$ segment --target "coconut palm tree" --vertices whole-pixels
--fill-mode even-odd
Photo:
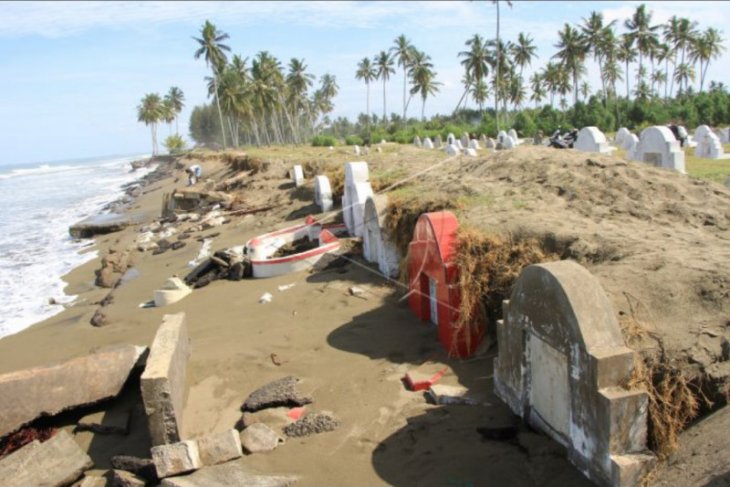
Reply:
[[[138,121],[144,123],[151,128],[152,148],[152,152],[153,156],[158,154],[157,133],[157,123],[161,120],[163,111],[162,100],[157,93],[149,93],[144,96],[139,106],[137,107]]]
[[[651,54],[651,51],[658,42],[658,34],[655,32],[661,27],[658,25],[651,26],[652,12],[647,12],[645,4],[641,4],[636,9],[632,17],[624,22],[624,26],[628,30],[628,34],[635,42],[639,57],[638,61],[640,70],[643,65],[643,56]]]
[[[474,83],[471,87],[470,94],[476,103],[478,103],[481,113],[483,110],[483,104],[487,101],[489,94],[489,88],[487,82],[483,79]]]
[[[677,67],[674,74],[674,79],[678,84],[680,93],[686,93],[689,82],[695,80],[696,74],[694,67],[690,64],[686,63],[680,63]],[[683,85],[685,88],[683,91]]]
[[[162,99],[160,109],[160,120],[164,121],[168,126],[168,135],[171,135],[172,129],[172,123],[175,119],[175,112],[171,102],[167,97]]]
[[[413,53],[413,47],[409,40],[402,34],[394,40],[394,46],[389,50],[390,54],[394,56],[397,62],[397,65],[402,67],[403,71],[403,121],[406,122],[406,90],[408,78],[408,73],[407,71],[412,61]]]
[[[228,34],[220,32],[217,29],[210,21],[206,20],[201,30],[201,38],[192,38],[197,41],[199,46],[194,55],[194,59],[198,59],[203,55],[206,62],[206,66],[212,68],[214,82],[216,86],[215,93],[222,131],[223,146],[225,147],[226,143],[225,132],[222,113],[219,101],[217,95],[217,79],[224,69],[227,63],[226,55],[224,51],[230,51],[230,47],[221,42],[229,38]]]
[[[368,134],[370,134],[370,127],[369,88],[370,82],[377,79],[377,71],[368,57],[364,57],[357,66],[357,70],[355,75],[356,79],[364,81],[366,85],[366,99],[367,121],[367,126]]]
[[[178,125],[178,121],[179,115],[184,107],[184,95],[181,89],[173,85],[169,90],[165,98],[172,107],[175,117],[176,134],[179,135]]]
[[[474,36],[467,40],[465,44],[470,50],[458,52],[458,57],[462,58],[461,63],[465,70],[467,79],[472,82],[465,87],[465,95],[470,92],[471,87],[471,83],[478,83],[488,76],[489,68],[489,53],[484,39],[478,34],[474,34]],[[480,111],[482,110],[480,104]]]
[[[512,57],[516,65],[520,67],[519,77],[522,78],[524,68],[527,64],[531,66],[531,61],[537,57],[536,51],[537,49],[532,38],[530,36],[520,32],[516,43],[511,45]]]
[[[386,98],[386,83],[390,77],[391,74],[395,73],[394,65],[394,61],[391,55],[387,51],[382,51],[374,58],[374,64],[377,71],[377,78],[383,80],[383,119],[384,123],[387,123]]]
[[[545,91],[543,82],[543,78],[539,72],[534,72],[530,79],[530,87],[532,92],[530,100],[535,102],[535,107],[537,108],[540,102],[544,99],[545,95]]]
[[[420,94],[422,101],[422,108],[421,117],[425,122],[425,104],[429,95],[434,95],[440,90],[438,89],[443,84],[435,80],[437,72],[433,71],[433,66],[430,61],[430,57],[424,53],[419,51],[413,51],[412,64],[409,71],[412,81],[412,86],[410,91],[411,95]]]
[[[710,27],[703,33],[698,35],[691,47],[690,58],[691,62],[699,62],[700,91],[702,93],[707,69],[711,60],[719,58],[725,50],[720,32],[717,29]]]
[[[288,67],[289,71],[286,77],[287,97],[287,115],[289,119],[294,118],[295,131],[294,138],[295,143],[299,143],[302,139],[300,131],[300,121],[308,106],[307,101],[307,94],[308,90],[313,84],[315,77],[312,73],[306,73],[307,67],[303,59],[292,58],[289,63]]]
[[[617,96],[616,83],[623,80],[623,78],[620,64],[618,60],[617,56],[607,56],[603,69],[605,82],[611,87],[610,93],[614,100]]]
[[[626,82],[626,96],[628,101],[630,95],[629,70],[629,63],[630,63],[636,60],[637,51],[633,48],[634,40],[630,35],[622,34],[617,54],[617,60],[625,62],[626,70],[625,68]]]
[[[492,0],[492,4],[496,6],[497,15],[496,30],[496,63],[497,69],[495,75],[495,80],[501,79],[502,54],[503,55],[502,45],[500,41],[500,0]],[[500,122],[498,109],[499,109],[498,90],[495,90],[495,111],[497,130],[500,131]],[[511,8],[513,3],[509,0],[505,0],[506,4]]]
[[[586,44],[578,31],[570,25],[566,23],[562,31],[558,33],[559,37],[559,41],[554,47],[560,50],[552,57],[559,59],[562,67],[571,73],[573,79],[574,99],[575,104],[578,98],[578,85],[581,74],[585,73],[584,63],[587,52]]]
[[[678,58],[679,64],[675,64],[675,70],[669,84],[671,84],[678,79],[690,79],[686,77],[686,68],[683,68],[685,72],[682,76],[677,77],[677,71],[680,65],[684,65],[686,62],[687,49],[690,48],[697,36],[697,23],[686,18],[678,18],[674,15],[669,21],[665,30],[664,34],[666,42],[671,46],[673,46],[673,50],[675,57],[681,52],[681,56]],[[673,90],[673,84],[670,88],[670,96],[672,96]]]
[[[606,97],[606,89],[603,72],[603,63],[605,56],[605,50],[610,41],[607,36],[613,37],[613,27],[617,20],[615,20],[604,26],[603,16],[600,12],[592,11],[588,19],[583,19],[584,24],[581,28],[582,35],[587,49],[592,52],[594,60],[598,63],[599,69],[599,75],[602,81],[602,88],[605,99]]]

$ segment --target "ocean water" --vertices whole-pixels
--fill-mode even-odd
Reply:
[[[20,165],[0,165],[0,338],[16,333],[27,327],[62,311],[63,305],[49,305],[49,297],[60,303],[71,303],[75,297],[64,293],[65,284],[60,278],[74,268],[96,257],[98,253],[89,249],[91,240],[73,241],[68,232],[69,226],[85,217],[100,213],[105,205],[124,195],[121,186],[142,177],[154,168],[141,169],[132,173],[130,163],[147,155],[99,158]]]

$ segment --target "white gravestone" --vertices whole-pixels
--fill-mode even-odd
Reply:
[[[434,149],[434,145],[430,138],[426,137],[423,142],[422,147],[426,149]]]
[[[694,153],[696,157],[714,159],[721,159],[724,155],[724,150],[721,142],[717,135],[706,125],[700,125],[695,131],[694,139],[697,143]]]
[[[480,148],[479,143],[476,139],[472,139],[469,144],[469,148],[475,150],[479,150]]]
[[[300,187],[304,182],[304,180],[303,171],[301,165],[295,165],[293,168],[292,172],[292,176],[293,182],[294,182],[296,187]]]
[[[415,136],[413,140],[413,145],[420,148],[422,145],[421,139],[417,136]]]
[[[585,152],[592,152],[604,154],[609,154],[615,149],[609,145],[604,134],[596,127],[584,127],[579,132],[574,147],[577,150]]]
[[[329,180],[326,176],[320,175],[315,177],[315,203],[320,207],[322,212],[326,212],[331,210],[333,206],[333,198]]]
[[[363,236],[364,205],[367,197],[373,194],[369,181],[369,172],[367,162],[350,162],[345,165],[345,181],[344,194],[342,198],[342,204],[343,218],[349,233],[354,236],[361,237]]]
[[[654,126],[646,128],[642,131],[637,145],[633,155],[633,160],[649,163],[655,166],[675,170],[681,173],[685,173],[685,168],[684,153],[671,130],[665,126]]]
[[[448,156],[455,156],[459,154],[460,152],[456,145],[452,144],[448,144],[450,145],[447,145],[445,150]]]
[[[377,263],[380,271],[387,277],[398,277],[400,260],[397,248],[385,222],[388,199],[386,195],[372,195],[366,199],[364,214],[365,218],[365,231],[363,237],[363,255],[368,262]]]

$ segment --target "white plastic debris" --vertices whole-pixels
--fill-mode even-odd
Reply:
[[[282,285],[278,286],[278,290],[281,292],[285,291],[295,286],[295,283],[289,283],[291,284]]]
[[[265,293],[260,297],[259,302],[261,304],[269,303],[271,302],[273,297],[272,294],[268,293]]]

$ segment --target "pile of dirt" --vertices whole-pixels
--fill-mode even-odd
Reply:
[[[284,257],[305,252],[319,247],[319,239],[310,240],[307,236],[300,239],[296,240],[281,247],[272,255],[272,258],[277,258]]]

